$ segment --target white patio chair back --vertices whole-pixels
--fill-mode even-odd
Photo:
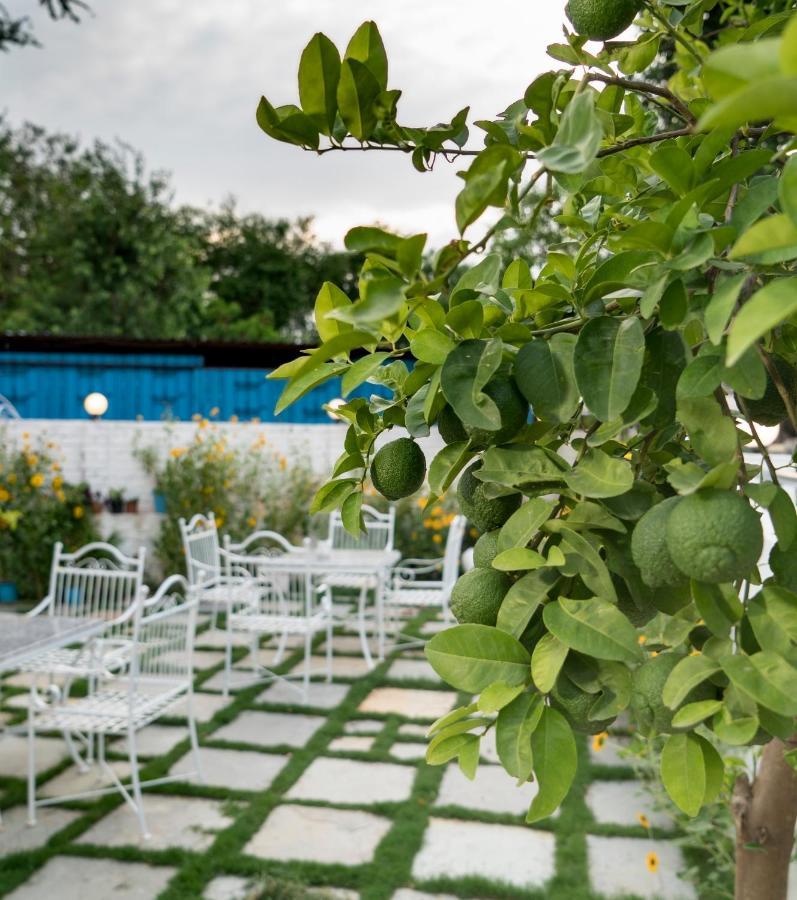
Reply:
[[[130,667],[128,701],[132,708],[140,704],[142,696],[159,698],[158,703],[165,703],[171,695],[179,696],[189,690],[193,677],[193,653],[198,597],[183,575],[172,575],[163,582],[154,595],[140,606],[134,619],[133,636],[133,649]]]
[[[395,534],[395,507],[391,505],[387,512],[383,513],[368,505],[363,505],[362,510],[365,528],[364,532],[357,536],[351,535],[344,527],[340,511],[336,510],[330,513],[328,543],[331,549],[361,550],[393,550]]]
[[[196,514],[188,522],[183,518],[178,519],[186,563],[188,583],[192,585],[217,580],[221,575],[221,564],[218,531],[214,515],[211,511],[206,514]]]
[[[77,618],[102,619],[110,624],[105,634],[112,633],[113,624],[120,625],[131,616],[137,599],[143,588],[145,549],[141,548],[136,556],[127,556],[110,544],[103,542],[92,542],[71,553],[65,552],[59,541],[54,548],[48,595],[29,615],[47,614]]]
[[[457,515],[450,523],[444,551],[442,577],[442,586],[444,591],[450,592],[459,575],[463,540],[466,524],[465,516]]]

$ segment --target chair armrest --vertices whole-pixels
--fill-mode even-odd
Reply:
[[[48,606],[50,606],[52,602],[52,596],[47,595],[32,609],[25,614],[29,617],[32,617],[40,614],[46,610]]]

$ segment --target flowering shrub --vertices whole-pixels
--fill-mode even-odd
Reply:
[[[55,457],[55,444],[41,442],[33,448],[24,434],[22,448],[11,447],[6,441],[0,442],[0,579],[16,582],[21,598],[38,601],[46,594],[53,544],[60,540],[69,552],[99,537],[93,519],[87,485],[69,483],[64,480],[59,462]]]
[[[185,565],[178,524],[179,517],[189,518],[196,513],[213,511],[219,528],[237,540],[258,529],[272,529],[295,541],[306,533],[311,499],[317,487],[317,480],[306,462],[300,459],[289,464],[286,457],[270,448],[267,440],[262,434],[246,446],[232,444],[223,430],[206,419],[199,419],[193,440],[186,445],[173,445],[165,454],[157,447],[138,448],[135,453],[145,469],[155,480],[155,489],[162,494],[166,511],[155,546],[155,554],[165,573],[184,572]]]

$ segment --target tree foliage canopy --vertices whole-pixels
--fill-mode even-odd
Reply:
[[[645,682],[656,685],[661,714],[647,714],[651,735],[665,737],[661,777],[675,804],[692,816],[721,789],[723,762],[714,744],[746,745],[792,736],[797,708],[797,515],[746,406],[774,387],[794,427],[796,399],[774,361],[793,369],[797,356],[797,143],[797,20],[792,3],[730,0],[653,0],[640,4],[633,37],[595,44],[572,32],[548,49],[555,68],[538,76],[495,120],[476,122],[483,146],[469,144],[468,109],[431,128],[400,125],[400,91],[390,88],[388,59],[375,23],[363,23],[342,54],[326,36],[316,33],[302,54],[298,72],[300,106],[259,102],[256,121],[270,137],[321,153],[374,148],[404,152],[421,173],[440,158],[467,160],[454,213],[459,234],[436,255],[432,272],[420,268],[426,235],[399,236],[365,226],[350,230],[345,245],[366,254],[353,301],[331,284],[322,287],[315,307],[321,346],[273,373],[286,382],[278,410],[328,378],[342,373],[345,389],[367,380],[391,386],[392,398],[354,399],[335,411],[349,423],[344,453],[314,503],[318,511],[341,505],[349,529],[359,530],[362,492],[378,436],[394,427],[424,437],[449,407],[466,429],[428,462],[428,487],[441,496],[469,466],[459,494],[466,505],[506,499],[492,565],[513,579],[492,623],[464,622],[435,636],[426,647],[429,660],[450,685],[481,697],[434,724],[427,759],[438,764],[456,758],[469,776],[477,767],[481,735],[495,727],[500,760],[511,777],[539,782],[528,822],[551,816],[569,790],[576,768],[574,729],[600,728],[630,707],[637,676],[659,654],[668,657]],[[666,498],[679,498],[704,517],[699,531],[670,514],[664,540],[639,542],[663,555],[688,531],[694,554],[679,552],[673,584],[647,585],[633,555],[631,537],[646,513]],[[535,417],[506,442],[483,446],[483,433],[501,434],[502,412],[487,388],[496,377],[515,379]],[[528,245],[551,214],[560,233],[535,271],[521,255],[484,251],[498,235]],[[764,518],[777,535],[769,574],[754,564]],[[486,212],[498,209],[497,223],[478,231]],[[746,545],[722,543],[728,526]],[[682,570],[698,560],[701,582]]]
[[[74,139],[29,125],[16,132],[0,121],[0,304],[3,330],[71,334],[125,335],[130,337],[292,340],[308,338],[314,297],[324,280],[334,280],[351,293],[358,259],[351,254],[333,251],[315,239],[309,218],[293,222],[238,212],[231,201],[214,211],[173,206],[169,177],[161,172],[147,173],[142,156],[124,145],[112,146],[99,142],[83,150]]]

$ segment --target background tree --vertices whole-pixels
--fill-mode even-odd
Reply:
[[[0,4],[0,51],[7,51],[13,46],[41,46],[36,39],[31,20],[29,16],[22,16],[12,15],[3,4]],[[52,20],[67,19],[75,23],[79,21],[79,15],[88,10],[88,6],[80,0],[39,0],[39,5],[45,9]]]
[[[406,438],[375,451],[377,437],[398,426],[419,438],[437,423],[448,445],[428,464],[428,489],[439,496],[456,483],[460,506],[487,536],[476,552],[481,565],[458,580],[450,603],[461,624],[433,636],[425,650],[436,671],[454,687],[478,697],[434,724],[426,760],[437,765],[456,758],[466,775],[475,775],[482,735],[495,728],[499,759],[510,777],[539,782],[527,821],[551,816],[568,792],[578,766],[575,732],[601,732],[625,709],[660,760],[659,776],[673,802],[690,818],[719,798],[732,809],[736,827],[736,895],[739,900],[785,900],[797,808],[797,565],[797,512],[779,480],[795,463],[771,458],[759,438],[755,424],[797,420],[797,277],[797,162],[793,158],[797,85],[797,15],[792,2],[724,0],[570,0],[567,11],[577,31],[548,49],[558,68],[540,75],[496,121],[482,121],[484,147],[468,147],[467,109],[431,129],[399,125],[398,90],[389,89],[388,59],[374,22],[363,23],[342,54],[322,33],[312,37],[299,62],[299,105],[258,104],[257,122],[270,137],[322,153],[383,147],[405,151],[420,171],[439,158],[472,157],[455,207],[459,236],[438,254],[430,276],[421,267],[425,234],[402,238],[368,227],[350,230],[345,245],[366,254],[354,303],[331,284],[321,289],[315,308],[321,346],[272,374],[287,381],[278,410],[328,378],[345,372],[345,384],[378,381],[393,387],[392,400],[354,400],[335,411],[350,423],[343,454],[313,503],[317,511],[339,506],[351,531],[361,528],[362,488],[370,470],[386,495],[395,496],[424,478],[426,463]],[[563,235],[534,274],[520,253],[510,262],[483,250],[507,230],[521,246],[535,240],[540,218],[526,215],[526,198],[543,189],[540,217],[557,198]],[[758,568],[765,517],[777,536],[767,569]],[[472,230],[490,206],[501,210],[499,221],[474,239]],[[753,747],[756,772],[739,772],[729,759]],[[521,403],[535,411],[532,425],[516,414]],[[615,40],[634,20],[633,38]],[[462,262],[482,258],[462,275]]]
[[[164,172],[148,173],[142,156],[125,145],[98,142],[85,150],[72,138],[28,125],[17,131],[0,122],[0,303],[3,330],[164,338],[199,338],[294,341],[309,337],[314,297],[324,280],[333,279],[352,292],[358,259],[350,253],[335,252],[314,238],[310,221],[271,220],[257,214],[239,215],[231,203],[216,212],[173,206],[170,179]]]

